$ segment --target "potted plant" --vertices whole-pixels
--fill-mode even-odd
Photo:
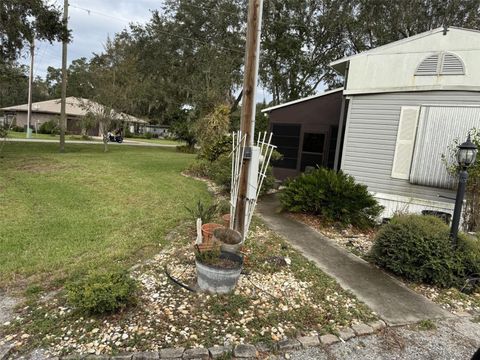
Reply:
[[[198,246],[197,249],[195,263],[196,263],[197,279],[198,286],[201,290],[216,293],[229,293],[235,288],[241,273],[243,266],[243,258],[237,254],[221,250],[220,244],[214,244],[211,248],[201,250]]]
[[[227,228],[218,228],[213,231],[213,241],[221,243],[221,250],[236,253],[238,253],[243,245],[243,240],[242,236],[238,231]]]
[[[215,223],[209,222],[212,220],[218,209],[218,204],[213,204],[209,206],[205,205],[201,200],[198,200],[194,208],[186,208],[195,219],[201,218],[202,224],[201,228],[202,230],[203,243],[207,243],[212,240],[213,232],[216,228],[222,227],[222,225]]]

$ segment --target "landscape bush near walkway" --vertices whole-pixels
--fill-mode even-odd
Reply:
[[[449,227],[439,219],[433,217],[418,215],[404,215],[394,217],[389,224],[383,226],[378,233],[370,253],[376,264],[390,271],[411,281],[437,285],[443,287],[456,287],[461,288],[468,284],[468,278],[480,275],[480,240],[463,235],[459,236],[459,245],[457,249],[452,248],[449,236]]]
[[[342,225],[353,225],[360,228],[367,228],[373,226],[376,218],[380,215],[382,208],[368,191],[366,186],[356,183],[354,178],[346,174],[323,168],[320,168],[308,173],[304,173],[298,177],[288,181],[280,197],[284,209],[296,213],[306,213],[318,215],[328,223],[338,223]]]

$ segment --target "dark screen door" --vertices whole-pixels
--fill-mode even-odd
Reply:
[[[306,167],[314,167],[314,168],[322,166],[324,161],[324,153],[326,134],[322,133],[304,133],[301,160],[301,166],[300,171],[305,171]]]

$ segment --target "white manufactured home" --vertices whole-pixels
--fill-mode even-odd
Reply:
[[[448,152],[448,146],[457,138],[463,143],[472,127],[480,129],[480,31],[450,27],[446,30],[441,28],[420,34],[333,62],[331,66],[345,77],[344,92],[346,108],[344,119],[340,122],[339,137],[337,147],[336,166],[366,185],[385,208],[384,216],[389,217],[396,211],[418,212],[427,209],[453,212],[455,181],[447,174],[441,155]]]

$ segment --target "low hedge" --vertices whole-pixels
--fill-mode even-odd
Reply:
[[[464,287],[467,279],[475,274],[480,274],[480,241],[466,236],[462,234],[459,236],[457,249],[453,249],[449,235],[450,229],[444,222],[434,217],[418,215],[404,215],[394,217],[389,224],[384,225],[377,234],[370,256],[377,265],[411,281],[437,285],[443,287]]]

